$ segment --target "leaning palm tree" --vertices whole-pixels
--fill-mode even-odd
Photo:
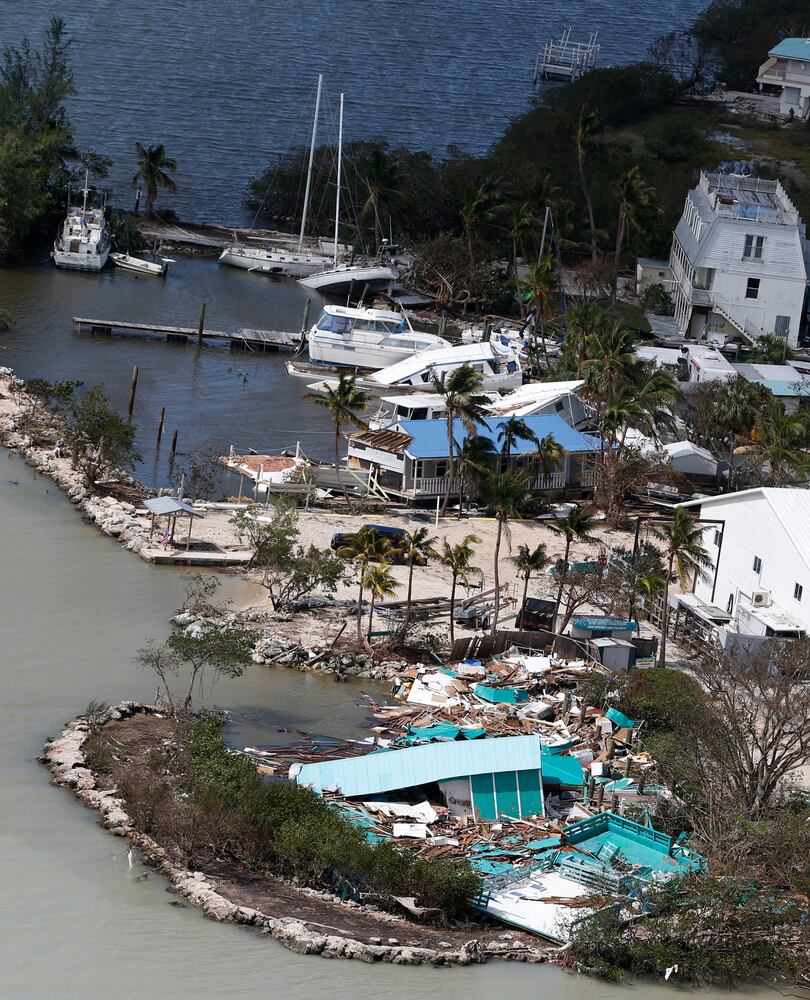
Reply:
[[[559,568],[559,581],[555,604],[553,623],[556,630],[556,620],[559,613],[566,576],[569,566],[568,560],[573,540],[590,543],[598,540],[593,534],[596,523],[595,518],[587,513],[586,509],[578,506],[573,508],[566,516],[555,521],[548,522],[546,526],[556,534],[562,535],[565,539],[565,547],[562,564]]]
[[[381,598],[394,596],[401,584],[391,575],[388,563],[383,561],[376,565],[369,565],[366,569],[363,582],[371,595],[367,636],[367,640],[370,644],[372,636],[373,617],[376,601]]]
[[[573,135],[576,152],[580,183],[587,210],[589,224],[592,260],[596,261],[598,257],[596,228],[592,202],[585,176],[584,162],[587,150],[599,125],[597,112],[590,110],[585,103],[581,108],[578,116]]]
[[[501,424],[497,435],[497,440],[500,446],[506,472],[509,468],[509,462],[512,450],[520,440],[525,440],[540,450],[540,440],[535,432],[524,419],[518,416],[512,415]]]
[[[621,175],[614,188],[614,192],[618,203],[618,216],[611,290],[611,297],[614,302],[616,296],[618,272],[623,244],[628,231],[639,228],[643,214],[653,206],[655,201],[655,189],[645,183],[640,168],[636,165]]]
[[[460,214],[467,245],[469,264],[471,270],[475,265],[475,259],[473,243],[474,236],[483,224],[491,221],[495,217],[494,208],[497,198],[497,187],[494,181],[485,181],[478,187],[469,187],[464,194]]]
[[[483,381],[483,375],[475,370],[468,362],[449,372],[442,372],[440,376],[433,376],[432,381],[434,391],[444,398],[448,445],[447,483],[441,511],[442,515],[446,514],[456,470],[455,455],[455,421],[459,419],[466,434],[474,434],[477,426],[483,424],[484,407],[490,399],[480,391]]]
[[[523,237],[537,228],[538,221],[529,202],[511,204],[507,207],[506,224],[505,229],[511,244],[513,277],[517,280],[518,266],[517,262],[518,256],[518,248],[522,247]]]
[[[358,640],[362,642],[362,618],[363,596],[367,570],[370,563],[384,560],[390,551],[390,544],[388,540],[380,535],[372,528],[365,526],[350,538],[347,544],[338,550],[339,555],[355,563],[359,569],[359,588],[356,613],[356,627]]]
[[[531,299],[534,312],[534,331],[535,341],[539,332],[546,371],[549,367],[549,362],[546,343],[546,330],[551,314],[551,303],[560,286],[557,264],[553,256],[547,255],[531,265],[527,281],[527,290],[531,295]]]
[[[533,551],[527,544],[520,544],[516,555],[511,557],[511,561],[515,564],[519,576],[523,578],[524,584],[521,606],[521,625],[526,603],[529,582],[532,574],[539,573],[548,566],[550,562],[546,546],[540,542]]]
[[[359,415],[359,411],[366,407],[369,401],[369,395],[356,386],[356,376],[340,373],[336,387],[328,386],[325,395],[314,393],[307,393],[302,397],[328,410],[334,428],[334,462],[337,475],[340,483],[340,441],[343,425],[353,425],[361,429],[367,429],[367,424]],[[346,487],[342,483],[344,495],[348,499]]]
[[[682,508],[676,508],[672,522],[653,529],[655,535],[664,545],[667,567],[663,592],[663,606],[661,624],[661,639],[658,666],[663,667],[666,663],[666,650],[669,615],[669,589],[674,571],[682,588],[686,587],[691,577],[696,576],[702,579],[707,577],[706,570],[711,564],[707,551],[703,544],[703,529],[694,517]]]
[[[496,519],[497,527],[496,541],[493,555],[494,607],[490,633],[495,636],[500,609],[500,552],[503,536],[509,541],[511,537],[509,521],[520,514],[528,498],[526,477],[508,472],[498,476],[492,475],[482,482],[482,497],[486,504],[492,511]]]
[[[176,190],[176,184],[169,174],[175,172],[177,168],[177,162],[166,155],[165,145],[161,144],[146,146],[136,141],[135,146],[138,159],[138,169],[131,180],[134,185],[142,181],[146,192],[146,208],[148,214],[153,214],[155,204],[160,187],[172,193]]]
[[[443,542],[443,551],[440,557],[440,562],[450,570],[452,580],[450,598],[450,640],[454,642],[454,616],[456,588],[459,581],[465,586],[469,585],[469,577],[471,573],[477,572],[477,567],[472,566],[472,559],[474,554],[473,545],[481,543],[481,538],[473,534],[468,534],[457,545],[450,545],[446,539]]]
[[[397,544],[397,548],[401,556],[407,561],[408,570],[407,596],[404,622],[406,627],[410,619],[412,600],[412,587],[414,567],[418,563],[424,566],[431,558],[436,558],[435,539],[430,537],[427,527],[419,527],[415,531],[407,533]]]

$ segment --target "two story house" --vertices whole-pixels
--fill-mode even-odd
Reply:
[[[741,335],[751,342],[765,334],[775,334],[795,346],[804,322],[808,277],[806,227],[780,182],[740,175],[702,173],[698,186],[688,193],[683,214],[674,233],[670,262],[672,273],[671,290],[675,305],[675,317],[680,335],[695,339],[723,340]]]
[[[768,60],[760,66],[757,79],[760,89],[773,88],[779,93],[779,113],[789,118],[806,119],[810,113],[810,38],[790,37],[784,39],[768,52]]]

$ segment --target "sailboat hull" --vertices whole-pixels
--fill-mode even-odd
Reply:
[[[340,267],[320,271],[298,280],[306,287],[320,292],[325,295],[331,295],[341,297],[347,295],[353,288],[361,294],[366,285],[371,292],[388,289],[399,277],[399,271],[393,267],[385,265],[372,265],[374,266]]]
[[[329,259],[313,254],[228,246],[220,256],[220,262],[254,272],[287,277],[301,278],[322,270],[329,264]]]

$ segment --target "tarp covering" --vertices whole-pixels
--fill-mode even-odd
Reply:
[[[465,739],[469,740],[481,738],[486,736],[486,729],[479,727],[461,727],[446,723],[438,723],[434,726],[414,727],[409,729],[404,738],[409,744],[413,744],[436,741],[453,741],[459,739]]]

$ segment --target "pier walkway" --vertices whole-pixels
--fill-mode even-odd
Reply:
[[[169,342],[184,343],[191,341],[242,350],[265,351],[293,350],[299,347],[302,334],[285,331],[249,329],[243,328],[230,332],[177,326],[165,324],[153,324],[82,317],[74,317],[75,333],[96,336],[113,336],[130,337],[137,336]]]

